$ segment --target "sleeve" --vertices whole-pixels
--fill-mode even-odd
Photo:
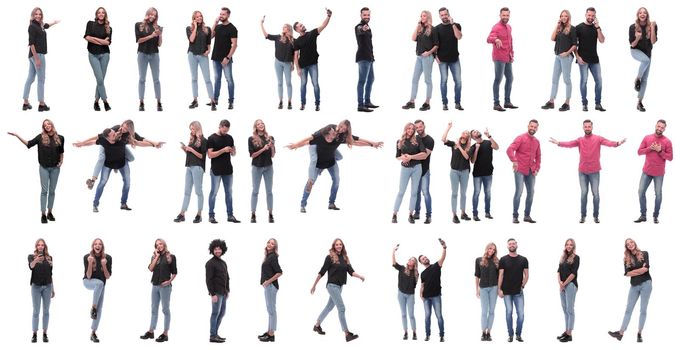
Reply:
[[[504,270],[506,266],[505,267],[506,263],[506,259],[505,259],[502,257],[499,261],[499,273],[500,271],[500,270]]]
[[[667,141],[659,155],[665,160],[672,161],[673,159],[673,152],[672,143],[668,138]]]
[[[207,31],[208,30],[206,43],[209,47],[211,45],[211,41],[210,39],[212,36],[212,31],[211,27],[207,27]]]
[[[234,140],[232,136],[231,135],[227,135],[228,137],[228,141],[227,146],[232,147],[232,148],[235,147]]]
[[[432,37],[431,39],[432,39],[433,46],[439,46],[439,34],[437,29],[436,31],[434,27],[431,33]]]
[[[214,274],[215,272],[213,267],[211,263],[212,259],[207,262],[205,266],[206,270],[206,285],[210,296],[211,295],[212,296],[216,294],[212,283],[212,279],[214,278]]]
[[[507,150],[506,153],[508,156],[510,161],[512,162],[516,162],[517,160],[516,154],[515,154],[517,149],[519,148],[522,143],[522,135],[521,135],[517,137],[516,137],[514,141],[509,145]]]
[[[274,256],[271,260],[271,266],[274,273],[281,273],[283,272],[279,264],[278,260],[278,256],[274,255]]]
[[[651,152],[651,150],[648,145],[647,142],[647,137],[644,137],[638,149],[638,155],[642,155]]]
[[[528,269],[529,267],[528,259],[525,257],[524,256],[522,263],[523,270],[524,269]]]
[[[316,28],[314,29],[309,33],[313,35],[313,37],[318,37],[320,34],[318,30],[318,28]]]
[[[396,270],[401,271],[404,269],[404,266],[401,265],[397,263],[396,263],[392,265]],[[30,256],[29,259],[30,261]]]
[[[575,275],[575,276],[577,275],[580,264],[580,257],[577,255],[576,255],[572,264],[571,265],[571,273]]]
[[[558,263],[558,268],[556,272],[559,273],[561,272],[562,263]]]
[[[458,23],[454,23],[454,24],[458,29],[458,30],[462,32],[462,28],[460,24]]]
[[[444,144],[444,145],[452,148],[455,147],[455,142],[450,140],[447,140]]]
[[[172,261],[169,267],[169,272],[174,275],[178,274],[177,273],[177,269],[176,256],[173,254],[171,254]]]
[[[600,144],[609,147],[615,147],[619,146],[618,142],[614,141],[611,141],[603,137],[600,137]]]
[[[475,261],[475,268],[474,273],[475,277],[480,278],[481,278],[481,265],[480,267],[481,258],[477,258]]]
[[[145,138],[140,136],[140,135],[135,132],[134,136],[135,140],[140,142],[145,140]]]
[[[84,268],[84,276],[86,276],[87,269],[88,265],[88,261],[87,259],[89,255],[90,254],[86,254],[86,256],[85,254],[83,258]]]
[[[36,29],[38,28],[32,24],[30,24],[28,28],[29,40],[28,45],[35,45],[37,40],[37,36],[38,34]]]
[[[86,28],[85,33],[83,37],[84,38],[88,36],[93,36],[93,30],[92,25],[93,27],[94,22],[90,21],[88,21],[86,25]]]
[[[29,269],[33,270],[33,268],[31,268],[30,264],[31,264],[34,258],[34,255],[29,253],[28,258]]]
[[[192,31],[191,26],[187,26],[186,29],[187,40],[188,38],[189,40],[189,38],[191,35]]]
[[[324,261],[324,263],[318,274],[321,276],[325,276],[324,275],[328,270],[331,266],[331,260],[330,255],[327,255]]]
[[[357,141],[361,138],[360,137],[356,135],[352,135],[352,139],[355,141]],[[346,144],[346,139],[345,142]]]
[[[253,141],[253,137],[252,136],[248,138],[248,150],[250,155],[252,156],[257,150],[255,145]]]
[[[540,169],[541,163],[541,152],[540,143],[537,139],[536,161],[536,171],[537,173]]]
[[[396,145],[396,156],[397,158],[401,156],[402,155],[402,151],[400,147],[399,146],[399,140],[397,140]]]
[[[207,152],[208,147],[208,143],[207,139],[203,138],[201,142],[200,151],[200,152],[204,157],[204,159]]]
[[[624,259],[624,275],[625,277],[627,273],[632,270],[632,267],[630,267],[626,266],[625,261]]]
[[[279,39],[280,37],[280,35],[276,35],[268,34],[265,38],[268,40],[275,41]]]
[[[43,29],[47,29],[51,27],[50,26],[48,23],[44,23],[43,25]]]
[[[112,27],[109,27],[109,32],[107,38],[108,36],[109,44],[112,43],[112,35],[113,31]]]
[[[32,147],[36,145],[41,141],[42,137],[39,133],[36,137],[28,141],[26,146],[30,149]]]
[[[238,38],[238,29],[234,26],[232,26],[233,29],[231,35],[232,33],[232,38]]]
[[[658,41],[658,26],[659,25],[655,24],[655,31],[657,38]]]
[[[632,24],[629,28],[629,43],[632,43],[635,39],[635,24]]]
[[[650,265],[649,264],[649,256],[647,251],[643,251],[643,256],[645,260],[646,267],[649,269]]]
[[[107,266],[106,264],[107,270],[108,270],[110,275],[112,275],[112,258],[111,256],[107,254],[106,256],[107,260]]]
[[[207,149],[213,149],[213,151],[215,147],[215,143],[213,138],[212,136],[207,139]]]
[[[570,42],[572,46],[577,45],[577,38],[576,31],[575,27],[572,26],[570,30],[569,39],[570,37]]]
[[[226,282],[226,292],[229,293],[230,291],[230,278],[228,270],[228,267],[226,263],[225,264]]]
[[[363,30],[363,25],[361,24],[359,24],[355,26],[355,35],[358,36],[362,36],[366,33]]]
[[[59,155],[64,153],[64,148],[65,138],[63,136],[59,135],[60,141],[60,145],[59,145],[57,150]]]
[[[134,32],[135,30],[135,37],[136,41],[145,36],[145,33],[140,30],[141,22],[139,22],[135,24]]]
[[[487,43],[493,44],[498,37],[498,35],[496,31],[497,24],[493,26],[487,38]]]
[[[348,263],[347,267],[347,271],[348,275],[352,276],[353,273],[355,273],[355,271],[350,263],[349,265]]]

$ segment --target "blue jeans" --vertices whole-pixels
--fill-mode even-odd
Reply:
[[[571,281],[560,293],[560,297],[562,309],[564,314],[565,322],[565,330],[570,331],[574,329],[575,316],[574,307],[576,295],[578,288]]]
[[[454,90],[454,100],[456,104],[460,104],[461,98],[461,91],[462,87],[461,76],[461,70],[460,59],[455,62],[443,62],[439,63],[440,79],[440,87],[442,99],[442,104],[448,105],[447,89],[448,73],[450,69],[455,85]]]
[[[27,78],[25,83],[23,95],[23,99],[29,99],[30,89],[37,75],[38,82],[37,89],[38,98],[39,102],[44,102],[44,91],[45,77],[46,65],[45,54],[36,54],[40,61],[40,68],[36,67],[34,57],[29,58],[29,69]]]
[[[315,105],[320,105],[320,89],[318,79],[318,64],[314,64],[306,67],[301,68],[301,104],[304,105],[306,104],[306,94],[308,75],[311,77],[311,81],[313,86],[315,99]]]
[[[480,288],[481,315],[481,330],[492,330],[495,314],[495,309],[497,298],[498,298],[497,293],[498,286],[491,286],[493,287]]]
[[[589,185],[592,191],[593,199],[593,217],[598,218],[599,216],[599,202],[600,204],[599,187],[600,174],[599,172],[588,174],[583,173],[579,171],[579,180],[581,192],[581,217],[585,217],[587,213],[587,197]]]
[[[105,286],[104,282],[98,279],[83,279],[83,283],[86,289],[93,291],[93,296],[92,305],[95,305],[97,312],[97,318],[92,321],[91,325],[91,329],[93,332],[97,330],[102,314],[103,304],[105,292]]]
[[[212,101],[214,99],[214,95],[213,86],[210,77],[209,60],[207,56],[201,55],[196,55],[190,52],[187,55],[190,68],[191,78],[192,95],[195,100],[198,96],[198,68],[200,67],[203,78],[204,79],[208,95],[208,96]]]
[[[104,81],[107,71],[109,60],[109,53],[96,54],[96,55],[89,53],[88,56],[89,62],[93,71],[96,81],[95,100],[99,100],[100,98],[106,102],[107,99],[106,89],[104,85]]]
[[[55,198],[55,191],[59,176],[60,172],[60,167],[52,167],[46,168],[42,166],[39,166],[39,170],[41,187],[40,203],[41,207],[41,211],[44,213],[46,209],[52,210]]]
[[[621,331],[625,331],[627,328],[631,318],[632,313],[638,299],[640,299],[640,314],[638,328],[640,332],[643,330],[645,324],[647,313],[647,308],[652,290],[652,280],[648,280],[637,286],[631,286],[629,290],[626,309],[621,327]]]
[[[272,165],[269,166],[261,167],[252,166],[251,170],[253,187],[251,197],[251,211],[253,214],[256,210],[258,199],[260,184],[262,179],[264,178],[266,192],[267,208],[271,213],[273,206],[273,194],[272,190],[273,186],[273,177],[274,171]]]
[[[512,87],[513,78],[512,67],[512,63],[508,62],[494,61],[494,72],[493,93],[494,105],[500,105],[499,94],[499,89],[502,78],[505,77],[505,80],[504,93],[505,91],[504,100],[505,103],[511,103],[510,98]]]
[[[224,186],[225,199],[227,211],[228,216],[233,216],[232,193],[233,175],[214,175],[211,169],[210,175],[211,177],[211,190],[209,196],[209,216],[214,216],[215,201],[220,188],[220,182],[222,182]]]
[[[329,168],[325,169],[315,168],[315,174],[313,178],[308,179],[308,182],[303,190],[303,194],[301,202],[301,207],[306,207],[309,196],[310,196],[312,187],[315,182],[317,177],[324,171],[322,170],[328,170],[331,177],[332,181],[331,189],[329,199],[329,204],[334,204],[336,199],[340,180],[338,163]]]
[[[433,308],[438,322],[439,333],[440,337],[444,337],[444,322],[442,314],[442,306],[441,295],[439,296],[431,297],[423,299],[425,314],[424,312],[425,324],[425,330],[427,338],[431,335],[431,316]]]
[[[154,86],[155,98],[160,101],[161,97],[161,89],[159,77],[160,59],[158,53],[149,54],[138,52],[137,55],[137,59],[139,75],[138,92],[140,101],[144,99],[147,70],[148,65],[151,69],[152,77]]]
[[[649,186],[652,181],[654,182],[655,200],[655,204],[654,208],[653,217],[658,217],[662,200],[662,188],[664,176],[649,176],[643,172],[640,179],[638,194],[639,198],[640,206],[640,212],[642,216],[646,216],[647,210],[646,196],[646,192]]]
[[[481,187],[484,186],[484,196],[485,214],[490,214],[491,192],[492,179],[492,175],[485,176],[473,177],[473,195],[472,200],[473,212],[472,210],[473,216],[478,216],[478,208],[479,196],[481,191]]]
[[[112,169],[105,166],[102,169],[101,173],[95,194],[95,197],[93,203],[94,207],[98,207],[104,188],[108,180]],[[121,175],[123,180],[122,194],[120,204],[126,204],[127,202],[130,186],[130,171],[128,163],[126,162],[125,166],[119,169]]]
[[[92,176],[95,178],[98,178],[101,172],[104,165],[105,157],[105,152],[103,147],[99,145],[99,149],[98,158],[94,168]],[[125,147],[125,158],[127,162],[131,162],[135,160],[134,154],[130,151],[129,147]]]
[[[420,77],[424,72],[424,79],[426,86],[426,99],[429,100],[432,95],[433,86],[432,81],[432,69],[434,58],[432,55],[425,57],[421,56],[417,56],[414,68],[411,91],[410,100],[412,101],[416,99]]]
[[[232,72],[232,68],[233,58],[226,65],[222,65],[221,61],[212,60],[213,65],[215,82],[214,89],[214,99],[217,101],[220,95],[221,85],[221,80],[223,73],[227,82],[229,98],[228,102],[232,103],[234,99],[234,81]]]
[[[203,168],[199,166],[189,166],[191,167],[186,167],[185,180],[184,197],[181,211],[183,213],[187,211],[190,202],[192,187],[197,197],[197,208],[198,212],[202,211],[204,202],[204,198],[202,185],[204,172]]]
[[[33,332],[37,332],[39,323],[39,315],[42,302],[43,320],[43,329],[46,333],[49,323],[49,312],[53,288],[52,284],[44,285],[44,286],[32,284],[31,287],[31,292],[33,308],[32,319],[32,328]]]
[[[164,287],[160,285],[153,285],[151,292],[151,313],[150,330],[155,330],[157,325],[158,317],[158,312],[159,304],[162,303],[162,310],[164,317],[164,332],[167,332],[169,330],[171,318],[170,305],[170,298],[172,290],[172,284]]]
[[[283,78],[285,77],[288,96],[288,100],[291,101],[292,97],[292,91],[291,74],[293,63],[291,62],[283,62],[275,59],[275,70],[277,78],[278,85],[277,85],[279,100],[283,101]]]
[[[407,167],[401,166],[400,175],[399,190],[394,205],[394,213],[398,212],[409,182],[410,181],[411,185],[409,205],[409,213],[412,213],[415,209],[415,205],[418,194],[418,187],[420,183],[422,172],[421,164],[418,164],[412,167]]]
[[[342,330],[347,333],[348,329],[347,324],[345,316],[345,306],[341,295],[343,287],[335,284],[329,283],[325,286],[329,294],[329,298],[327,304],[320,314],[318,318],[319,323],[323,322],[326,317],[330,311],[332,311],[334,307],[337,307],[338,315]]]
[[[310,162],[308,172],[308,177],[314,181],[316,180],[317,175],[316,164],[318,159],[317,146],[315,145],[309,145],[308,150],[309,148]],[[336,162],[343,159],[342,155],[338,149],[336,149],[334,155]]]
[[[503,298],[506,310],[506,321],[508,333],[509,336],[513,336],[513,333],[517,335],[517,336],[521,336],[524,319],[524,300],[523,291],[518,294],[512,295],[505,295]],[[516,329],[517,330],[513,331],[513,305],[516,310],[517,318]]]
[[[432,213],[432,204],[431,195],[429,190],[430,184],[430,173],[429,168],[426,173],[422,175],[418,187],[418,193],[416,197],[415,209],[415,213],[418,214],[420,213],[421,203],[421,198],[420,194],[422,193],[425,202],[426,212],[426,217],[431,217]]]
[[[357,88],[357,96],[358,106],[363,106],[367,104],[371,104],[371,95],[372,87],[374,79],[373,61],[363,60],[358,62],[358,75],[359,73]]]
[[[640,62],[637,77],[641,80],[640,89],[638,93],[638,98],[641,99],[644,97],[646,89],[649,72],[651,65],[651,58],[649,57],[640,50],[636,49],[631,49],[631,54],[634,59]]]
[[[600,63],[585,63],[582,65],[579,64],[580,76],[580,91],[582,99],[582,105],[588,105],[587,94],[588,70],[589,70],[593,77],[595,84],[595,103],[600,105],[601,101],[602,83]]]
[[[555,55],[554,65],[553,69],[552,80],[552,85],[550,99],[555,100],[558,90],[560,74],[561,75],[566,86],[566,98],[568,101],[571,97],[572,90],[571,77],[571,68],[573,61],[573,56],[569,55],[565,57],[562,57],[558,55]]]
[[[223,295],[217,294],[217,302],[212,302],[212,309],[210,319],[210,337],[214,337],[218,335],[218,331],[223,318],[225,313],[227,299],[228,297],[227,295]]]
[[[535,181],[535,177],[530,170],[528,175],[523,175],[521,172],[517,171],[514,172],[515,182],[515,191],[513,201],[513,217],[516,218],[519,216],[518,211],[521,198],[523,191],[523,183],[526,187],[527,193],[525,205],[524,216],[530,216],[531,208],[533,200],[534,192]]]
[[[268,314],[268,331],[275,331],[277,328],[277,319],[276,304],[276,300],[278,289],[272,284],[267,285],[269,286],[264,287],[264,292],[267,312]]]
[[[457,211],[457,205],[459,193],[459,186],[460,188],[460,208],[463,213],[466,208],[466,193],[470,171],[469,169],[463,170],[462,171],[458,170],[450,169],[450,179],[452,192],[451,197],[451,205],[453,214],[455,215]]]
[[[414,313],[414,306],[415,298],[414,294],[406,294],[398,290],[398,301],[400,306],[402,323],[404,331],[405,333],[408,329],[407,316],[410,321],[412,331],[415,332],[416,328],[416,323]]]

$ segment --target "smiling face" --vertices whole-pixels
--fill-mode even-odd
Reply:
[[[481,140],[481,135],[483,134],[477,130],[473,130],[470,135],[472,136],[470,137],[476,141]]]
[[[450,18],[449,11],[447,10],[441,10],[443,11],[439,11],[439,16],[441,21],[445,24],[449,24],[450,22]]]
[[[103,243],[101,239],[97,239],[93,241],[92,246],[92,250],[96,253],[94,254],[99,254],[102,252],[104,245],[103,247]]]
[[[428,22],[428,17],[426,12],[421,12],[420,19],[421,24],[426,25]]]
[[[333,248],[336,253],[339,254],[341,253],[344,247],[344,246],[343,242],[339,239],[336,239],[333,244]]]
[[[487,246],[486,251],[486,255],[489,259],[490,258],[496,254],[496,248],[495,244],[491,244]]]
[[[220,22],[224,22],[228,20],[229,18],[229,13],[225,10],[221,10],[220,14],[219,15],[219,20]]]
[[[662,122],[657,122],[655,129],[655,133],[658,137],[659,136],[663,135],[664,132],[666,127],[666,124]]]
[[[507,242],[507,247],[509,252],[511,253],[515,253],[517,249],[517,243],[515,240],[511,240]]]
[[[570,14],[566,11],[562,11],[560,15],[560,22],[563,24],[567,24],[567,23],[570,19]]]
[[[596,17],[596,12],[594,11],[587,11],[586,14],[586,23],[591,24],[593,23]]]
[[[148,9],[146,13],[146,21],[151,24],[155,22],[157,18],[158,14],[156,10],[154,9]]]
[[[430,260],[425,256],[424,255],[419,257],[419,262],[425,266],[428,266],[430,264]]]
[[[295,31],[301,34],[305,33],[306,31],[306,27],[301,23],[297,23],[297,24],[294,29],[295,29]]]
[[[371,15],[370,10],[363,10],[365,11],[361,11],[361,21],[366,24],[369,23]]]
[[[195,11],[192,17],[192,19],[199,25],[203,24],[203,16],[201,12],[199,11]]]
[[[42,254],[44,252],[46,245],[44,240],[41,239],[37,241],[35,245],[35,249],[38,253]]]
[[[638,10],[637,15],[638,20],[643,23],[647,21],[648,17],[648,13],[646,8],[643,7]]]
[[[213,255],[218,258],[222,256],[223,252],[220,246],[213,248]]]
[[[103,8],[101,7],[97,9],[95,18],[100,22],[102,22],[106,19],[107,15],[106,10]]]
[[[509,21],[510,15],[510,11],[501,11],[500,15],[500,19],[503,24],[507,24]]]
[[[637,248],[636,242],[635,241],[631,239],[627,239],[625,242],[625,246],[627,250],[632,252],[633,251]]]
[[[33,11],[32,15],[32,19],[38,22],[42,22],[43,18],[43,14],[41,9],[37,8]]]
[[[530,122],[528,126],[528,133],[533,136],[536,132],[538,128],[538,123],[534,122]]]
[[[266,249],[268,253],[273,252],[276,250],[277,246],[277,244],[275,240],[273,239],[269,239],[271,240],[268,240],[266,245]]]
[[[585,135],[591,135],[593,127],[591,122],[587,122],[583,124],[583,128]]]
[[[407,269],[410,270],[415,270],[416,264],[417,262],[415,257],[410,257],[407,263]]]
[[[565,243],[565,250],[568,254],[572,254],[575,248],[575,243],[572,239],[568,239]]]
[[[425,133],[425,126],[423,122],[417,122],[419,123],[415,123],[416,132],[421,136]]]
[[[405,127],[405,133],[407,137],[407,138],[411,138],[414,135],[415,131],[415,126],[412,124],[410,124]]]
[[[265,125],[263,121],[261,120],[257,120],[255,126],[257,131],[261,133],[263,133],[265,130]]]
[[[165,242],[159,239],[155,241],[155,247],[158,252],[161,253],[165,252],[166,249]]]
[[[45,132],[48,133],[52,132],[53,128],[53,125],[51,121],[50,120],[47,120],[43,121],[42,127]]]

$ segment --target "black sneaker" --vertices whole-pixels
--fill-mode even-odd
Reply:
[[[596,104],[595,106],[595,110],[603,112],[607,110],[600,104]]]
[[[493,219],[493,218],[490,213],[485,213],[485,218],[489,219]]]
[[[348,332],[345,336],[346,343],[347,342],[349,342],[358,338],[359,336],[350,332]]]
[[[22,110],[24,111],[32,109],[32,105],[29,103],[24,103],[22,106]]]
[[[512,222],[514,224],[519,224],[519,222],[518,217],[513,217]]]
[[[515,105],[510,102],[505,102],[503,106],[504,108],[509,109],[516,109],[519,107]]]
[[[639,92],[641,88],[641,80],[640,78],[636,78],[634,83],[634,87],[635,91]]]
[[[173,221],[177,223],[182,222],[186,221],[185,220],[185,216],[182,214],[178,214],[176,218]],[[153,335],[152,336],[153,338]]]
[[[328,205],[328,209],[331,210],[339,210],[341,209],[334,204],[336,203],[331,203]]]
[[[275,342],[275,336],[273,335],[265,334],[264,336],[257,338],[262,342]]]
[[[198,223],[202,222],[202,218],[201,215],[196,215],[193,221],[192,222],[196,224],[197,223]]]
[[[404,332],[403,337],[402,339],[404,340],[408,340],[408,333],[406,332]]]
[[[162,112],[163,110],[163,108],[161,102],[157,102],[157,110],[158,112]]]
[[[97,206],[93,206],[93,213],[98,213],[99,211]]]
[[[482,341],[486,341],[487,340],[486,335],[486,334],[487,333],[483,332],[480,340]]]
[[[419,213],[417,212],[413,214],[414,221],[415,220],[419,220],[420,218]]]
[[[561,112],[565,111],[569,111],[570,109],[570,105],[566,103],[564,103],[558,110]]]
[[[654,224],[658,224],[659,222],[658,217],[653,217],[653,222]]]
[[[470,221],[471,220],[469,216],[467,214],[463,213],[461,216],[461,219],[466,221]]]
[[[460,103],[456,103],[455,105],[455,109],[462,111],[465,109],[461,106],[461,104]]]
[[[365,106],[361,105],[362,106],[358,106],[357,109],[358,112],[373,112],[373,110]]]
[[[415,222],[415,220],[413,216],[413,215],[409,214],[408,218],[408,222],[412,224],[416,223]]]
[[[637,341],[638,343],[642,343],[643,341],[643,339],[640,332],[638,332],[637,335]]]
[[[513,342],[513,336],[509,336],[507,340],[507,342]]]
[[[139,105],[138,110],[141,111],[145,111],[145,106],[143,102],[140,102]]]
[[[303,104],[301,104],[300,109],[302,111],[306,110],[305,109],[305,105]]]
[[[571,335],[565,335],[565,336],[559,339],[559,341],[564,343],[565,342],[569,342],[573,340]]]
[[[94,307],[92,307],[90,311],[90,315],[91,319],[95,320],[96,318],[97,320],[97,309]]]
[[[496,104],[493,106],[493,110],[501,112],[504,112],[505,110],[500,104]]]
[[[43,331],[43,335],[42,339],[43,343],[48,343],[49,341],[49,339],[46,333],[44,332]]]
[[[581,222],[581,224],[585,222],[585,218],[586,217],[582,216],[579,221],[580,224]]]
[[[153,339],[155,337],[153,332],[147,331],[142,336],[141,334],[140,339],[145,339],[143,340],[149,339]]]
[[[240,221],[236,219],[233,215],[229,215],[231,216],[228,216],[228,222],[236,223],[240,223]]]
[[[317,104],[315,106],[315,111],[318,111],[316,112],[320,111],[320,106],[321,105]]]
[[[198,107],[198,103],[197,100],[194,100],[190,103],[189,108],[189,109],[193,109]]]
[[[106,101],[103,102],[104,106],[104,110],[108,112],[109,110],[110,112],[111,108],[108,102]]]
[[[542,107],[541,105],[541,109],[547,110],[548,109],[554,109],[554,102],[551,102],[550,101],[546,102]]]
[[[448,111],[449,109],[447,104],[443,104],[443,111]]]
[[[473,215],[473,221],[481,221],[479,217],[477,215]]]
[[[91,341],[95,343],[99,343],[100,342],[96,334],[97,333],[92,332],[90,338]]]
[[[598,217],[594,217],[593,219],[594,223],[599,224],[600,222],[599,218]]]
[[[429,341],[430,340],[430,336],[428,335],[427,334],[424,340],[425,341]]]
[[[50,107],[45,104],[40,104],[38,108],[38,110],[39,112],[48,111],[50,110]]]
[[[95,101],[93,105],[94,111],[101,111],[100,104],[99,106],[99,101]]]
[[[642,215],[637,219],[633,221],[635,222],[633,223],[638,223],[645,222],[647,221],[646,216]]]
[[[301,207],[300,209],[300,213],[306,213],[306,208],[305,207]]]
[[[124,203],[122,205],[121,203],[120,209],[122,210],[129,211],[133,210],[125,203]]]
[[[457,215],[454,214],[453,218],[452,222],[453,220],[453,223],[458,224],[460,223],[460,221]]]
[[[161,343],[161,342],[165,342],[169,340],[168,336],[164,334],[162,334],[157,338],[156,337],[155,341]]]
[[[582,111],[584,112],[588,112],[588,107],[585,103],[582,107]]]
[[[561,340],[563,338],[567,335],[566,332],[563,332],[562,334],[556,337],[557,340]]]
[[[41,222],[42,224],[46,224],[48,223],[47,216],[44,214],[42,214],[41,217]]]
[[[210,215],[209,218],[209,222],[212,224],[217,224],[218,222],[215,218],[215,216],[214,215]]]
[[[292,103],[290,102],[288,102],[287,108],[288,110],[292,110]]]
[[[397,216],[395,215],[393,215],[392,218],[391,222],[395,224],[399,221],[397,221]]]
[[[233,108],[233,102],[229,102],[228,105],[228,110],[233,110],[234,106]]]
[[[278,109],[281,109],[279,110],[283,109],[283,103],[281,100],[278,105]]]
[[[31,339],[31,343],[37,343],[37,334],[35,333],[34,332]]]
[[[642,103],[643,102],[638,102],[637,107],[637,109],[641,112],[646,112],[646,109]]]
[[[520,335],[516,335],[515,339],[519,342],[523,342],[523,340],[521,336]]]
[[[426,111],[430,109],[430,104],[428,103],[423,103],[423,105],[418,109],[421,111]]]
[[[371,102],[368,102],[364,104],[365,107],[373,109],[378,108],[380,107],[377,105],[372,104]]]
[[[444,342],[445,341],[444,336],[440,336],[440,342]]]
[[[414,330],[412,337],[412,340],[417,340],[417,335]]]
[[[536,221],[532,219],[529,215],[525,215],[523,220],[524,222],[533,223],[531,224],[536,223]]]
[[[217,110],[216,106],[218,106],[213,102],[212,101],[210,108],[211,106],[211,111],[215,111]]]
[[[403,107],[402,105],[402,109],[411,109],[415,108],[415,106],[414,102],[408,101],[410,102],[407,102]]]
[[[426,218],[424,222],[424,224],[430,224],[431,222],[431,218],[430,216],[426,216]]]
[[[256,223],[256,214],[254,213],[251,214],[250,223]]]
[[[274,219],[273,214],[270,213],[268,218],[268,222],[270,223],[274,223],[275,222]]]
[[[216,336],[212,336],[209,338],[209,342],[214,343],[223,343],[226,341]]]
[[[325,335],[326,334],[325,331],[323,331],[320,325],[316,325],[313,327],[313,331],[321,335]]]
[[[608,334],[612,337],[616,338],[617,340],[621,341],[621,340],[623,336],[619,331],[608,331]]]

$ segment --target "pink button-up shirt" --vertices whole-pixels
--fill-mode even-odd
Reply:
[[[526,133],[517,137],[508,148],[506,152],[511,162],[517,162],[518,166],[517,171],[525,175],[529,175],[529,172],[536,173],[540,170],[541,156],[540,143],[538,139],[528,133]]]
[[[608,140],[598,135],[593,134],[580,137],[576,140],[565,142],[559,142],[558,146],[567,148],[578,147],[580,155],[579,166],[579,172],[586,174],[590,174],[598,172],[601,170],[600,157],[600,153],[601,145],[612,147],[618,147],[618,142]]]
[[[655,133],[644,137],[638,150],[638,155],[645,155],[645,162],[643,168],[643,172],[649,176],[663,176],[665,173],[665,161],[673,161],[673,153],[671,140],[664,136],[657,136]],[[661,151],[657,152],[651,149],[650,146],[654,143],[661,144]]]
[[[512,63],[514,60],[514,54],[512,34],[512,27],[508,24],[504,24],[500,21],[494,25],[487,39],[487,43],[492,44],[492,57],[493,61],[498,61],[508,63]],[[495,44],[495,39],[500,39],[502,44],[502,48],[498,48]]]

